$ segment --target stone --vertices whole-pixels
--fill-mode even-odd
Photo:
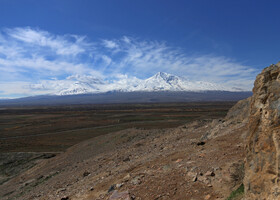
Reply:
[[[208,195],[206,195],[204,199],[207,200],[208,200],[212,197],[211,196],[209,193]]]
[[[200,158],[205,158],[206,154],[204,153],[202,153],[197,156]]]
[[[197,176],[194,176],[192,180],[194,182],[198,181],[197,180]]]
[[[129,162],[131,160],[129,159],[131,158],[127,157],[123,159],[123,162]]]
[[[131,183],[134,185],[138,185],[142,183],[140,176],[137,176],[131,180]]]
[[[223,168],[217,167],[215,167],[214,170],[215,171],[221,170]]]
[[[186,174],[190,177],[198,176],[197,175],[197,173],[192,171],[190,171]]]
[[[210,181],[207,177],[203,176],[199,176],[197,180],[201,182],[202,182],[207,185],[210,184]]]
[[[63,197],[62,196],[61,200],[67,200],[71,199],[67,196]]]
[[[23,183],[23,186],[26,186],[34,182],[35,180],[36,179],[33,179],[29,180]]]
[[[201,141],[197,143],[197,146],[201,146],[205,145],[205,142]]]
[[[215,173],[212,171],[207,171],[205,174],[205,176],[215,176]]]
[[[110,186],[108,190],[108,194],[109,193],[115,190],[116,186],[115,184],[114,184]]]
[[[253,91],[253,95],[251,99],[249,121],[248,127],[249,131],[246,141],[245,176],[244,180],[245,198],[246,200],[265,199],[269,200],[276,199],[280,199],[280,181],[279,177],[280,171],[280,63],[267,67],[258,75],[255,81]]]
[[[123,181],[128,182],[131,177],[130,174],[127,174],[123,179]]]
[[[116,188],[118,189],[122,187],[124,184],[125,183],[118,183],[120,184],[116,184]]]
[[[183,159],[177,159],[175,162],[177,163],[182,162]]]
[[[115,190],[109,198],[109,200],[129,200],[131,199],[128,191],[118,192],[120,191]]]
[[[83,173],[83,177],[89,176],[90,174],[90,172],[86,171]]]
[[[60,188],[56,191],[57,195],[58,193],[66,191],[66,188]]]

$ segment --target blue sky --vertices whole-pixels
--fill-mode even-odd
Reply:
[[[47,1],[29,0],[0,0],[0,98],[25,96],[43,94],[50,90],[56,81],[62,81],[74,77],[90,76],[108,80],[138,78],[142,79],[147,78],[159,71],[165,72],[186,77],[191,80],[202,80],[227,85],[233,85],[250,90],[256,75],[262,68],[279,61],[279,45],[280,19],[278,10],[280,5],[277,1],[240,0],[229,1],[221,0],[171,0],[82,0],[51,0]]]

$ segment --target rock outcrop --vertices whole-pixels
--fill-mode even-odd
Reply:
[[[250,107],[251,97],[248,97],[248,98],[238,101],[228,112],[225,118],[225,122],[226,121],[229,123],[235,123],[233,124],[240,123],[247,123],[249,118],[250,111]]]
[[[244,138],[247,136],[248,128],[247,129],[250,110],[250,105],[251,97],[248,97],[248,98],[238,101],[228,112],[226,116],[223,120],[219,119],[213,120],[211,123],[207,124],[209,130],[201,137],[202,142],[203,141],[208,139],[212,139],[220,136],[232,134],[235,130],[239,130],[242,134],[241,137]]]
[[[245,175],[244,183],[245,189],[245,195],[247,200],[256,200],[260,199],[273,200],[280,199],[280,179],[279,181],[280,169],[280,116],[280,63],[269,66],[262,71],[257,77],[254,85],[253,94],[251,101],[249,123],[249,132],[246,143]]]

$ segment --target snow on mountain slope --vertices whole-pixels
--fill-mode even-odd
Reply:
[[[105,84],[106,83],[101,80],[90,76],[81,76],[77,75],[75,76],[71,76],[66,79],[69,81],[69,84],[66,84],[63,89],[62,89],[57,93],[55,94],[62,95],[83,94],[88,93],[95,93],[102,92],[102,86],[104,87]]]
[[[138,91],[196,91],[217,90],[227,90],[227,89],[219,85],[207,82],[200,81],[192,82],[182,77],[180,77],[169,74],[162,72],[160,72],[149,78],[143,81],[144,82],[137,87]]]
[[[146,91],[144,92],[167,91],[242,91],[239,89],[231,88],[227,88],[220,85],[208,82],[200,81],[190,81],[186,78],[177,76],[162,72],[158,72],[158,73],[151,77],[147,79],[143,80],[135,77],[129,78],[125,76],[117,80],[111,81],[102,80],[91,76],[80,76],[78,75],[69,77],[65,80],[58,80],[51,82],[47,82],[38,84],[31,87],[37,89],[42,89],[50,91],[56,91],[51,94],[60,95],[71,95],[76,94],[97,93],[101,93],[113,91],[127,92]]]

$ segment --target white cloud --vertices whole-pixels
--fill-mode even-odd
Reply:
[[[257,72],[254,68],[239,63],[231,59],[222,56],[208,55],[186,55],[182,49],[174,48],[167,46],[164,42],[146,41],[141,41],[129,38],[129,43],[126,39],[120,38],[122,39],[114,41],[119,45],[118,52],[123,53],[120,59],[118,54],[116,57],[112,52],[112,59],[114,62],[111,67],[115,73],[127,73],[131,75],[146,77],[160,71],[171,73],[177,75],[185,76],[192,80],[201,80],[225,84],[228,85],[234,84],[235,79],[240,81],[235,83],[240,86],[242,83],[242,88],[251,89],[253,84],[254,79]]]
[[[254,68],[242,64],[226,57],[213,55],[189,55],[185,53],[183,49],[171,47],[164,42],[142,40],[125,36],[118,39],[109,40],[105,39],[93,42],[88,40],[85,36],[69,35],[56,35],[46,31],[27,27],[23,28],[3,29],[0,33],[0,92],[5,95],[14,94],[31,95],[44,93],[54,91],[62,87],[67,88],[73,79],[80,81],[88,76],[95,77],[107,80],[117,80],[119,85],[128,84],[128,80],[133,84],[137,84],[139,78],[146,78],[160,71],[182,76],[195,81],[199,80],[212,82],[222,84],[226,86],[234,86],[250,90],[257,72]]]
[[[86,44],[84,40],[86,38],[82,36],[69,35],[59,36],[57,36],[53,35],[46,31],[32,29],[28,27],[26,28],[25,28],[6,29],[6,33],[11,37],[15,39],[31,45],[44,47],[48,47],[55,51],[57,54],[62,55],[75,55],[82,53],[86,52],[85,51],[84,45]],[[71,43],[69,39],[73,40]]]
[[[102,55],[102,58],[104,62],[104,67],[107,67],[108,66],[112,63],[112,59],[108,56],[104,55]]]
[[[132,40],[128,38],[130,37],[124,36],[122,39],[123,41],[129,44],[131,41]]]
[[[20,97],[29,96],[46,94],[46,91],[42,90],[35,90],[31,88],[30,87],[30,82],[18,81],[14,81],[12,82],[8,82],[6,83],[0,82],[0,87],[1,92],[0,95],[6,97],[14,97],[12,96]]]
[[[111,40],[103,40],[103,44],[106,48],[113,49],[118,48],[119,47],[117,43]]]
[[[72,35],[58,36],[52,34],[44,31],[28,28],[5,29],[5,31],[0,32],[0,78],[2,73],[25,73],[30,72],[30,74],[25,74],[27,79],[29,75],[37,73],[36,79],[41,79],[47,76],[66,76],[69,74],[97,74],[101,75],[101,73],[95,70],[92,63],[82,61],[79,57],[81,55],[88,56],[88,54],[93,48],[91,44],[85,42],[85,37]]]

